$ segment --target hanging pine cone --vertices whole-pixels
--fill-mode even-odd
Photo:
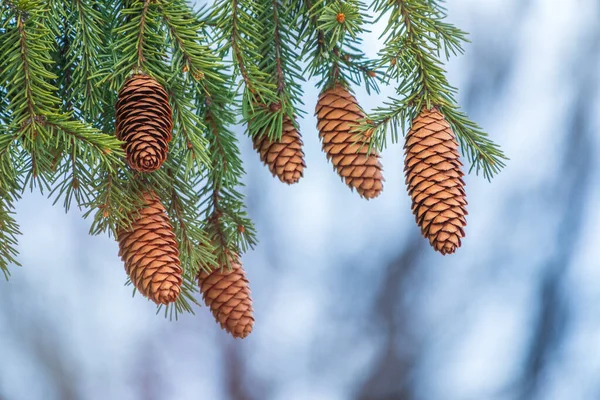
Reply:
[[[294,184],[302,177],[305,166],[304,157],[304,153],[302,149],[303,143],[300,134],[289,117],[284,114],[281,140],[275,142],[269,139],[266,134],[260,134],[253,137],[253,148],[258,151],[261,161],[266,164],[273,175],[278,177],[283,182],[289,184]]]
[[[459,154],[457,141],[451,127],[436,107],[431,110],[424,109],[412,122],[411,129],[406,138],[405,151],[405,167],[406,181],[412,201],[412,210],[424,236],[429,240],[434,249],[445,255],[453,253],[461,244],[461,240],[465,235],[463,227],[466,226],[467,204]]]
[[[174,302],[178,298],[182,281],[178,247],[173,229],[163,204],[154,192],[144,193],[145,206],[139,210],[139,217],[132,222],[130,230],[119,229],[117,233],[117,239],[119,243],[119,254],[124,262],[126,271],[134,285],[141,294],[158,304],[166,304]]]
[[[382,167],[379,161],[379,154],[374,148],[368,155],[370,136],[365,135],[362,141],[357,139],[354,130],[361,119],[365,118],[365,115],[359,106],[355,97],[343,85],[338,84],[322,92],[319,97],[315,112],[318,120],[319,135],[322,141],[322,146],[333,166],[351,189],[356,189],[360,196],[369,199],[377,197],[383,189]]]
[[[236,255],[230,260],[231,270],[226,266],[216,269],[210,273],[201,271],[198,277],[200,289],[206,304],[211,310],[214,317],[223,329],[230,333],[234,338],[244,338],[251,333],[254,323],[252,303],[250,296],[249,283],[239,259]]]
[[[173,127],[172,112],[167,93],[163,87],[152,77],[145,75],[137,74],[127,80],[120,91],[116,105],[116,136],[123,141],[128,163],[132,169],[143,172],[151,172],[157,170],[167,158],[168,144],[171,140]]]

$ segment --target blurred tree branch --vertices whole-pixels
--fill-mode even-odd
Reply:
[[[400,399],[405,400],[416,399],[413,377],[414,366],[418,363],[419,351],[419,343],[413,332],[413,326],[414,314],[406,299],[416,287],[412,281],[414,270],[420,266],[426,242],[414,235],[394,260],[389,263],[383,273],[383,285],[379,290],[379,295],[373,304],[371,313],[377,321],[381,331],[385,334],[384,344],[378,360],[371,367],[371,372],[358,391],[356,398],[360,400],[384,400]]]
[[[589,193],[592,188],[591,180],[594,160],[593,148],[594,130],[590,116],[595,113],[593,98],[598,93],[597,62],[580,63],[580,57],[575,57],[576,63],[573,67],[578,73],[574,74],[576,91],[571,116],[567,131],[561,168],[562,174],[557,176],[551,192],[563,197],[559,209],[560,221],[557,231],[554,252],[550,251],[538,289],[539,297],[539,307],[537,313],[537,324],[534,328],[531,336],[529,353],[525,356],[524,373],[521,379],[519,398],[525,400],[543,398],[544,374],[550,366],[556,353],[566,338],[570,316],[569,295],[562,286],[567,270],[573,261],[585,222]],[[582,48],[582,53],[595,55],[597,59],[600,52],[600,28],[596,24],[588,48]]]

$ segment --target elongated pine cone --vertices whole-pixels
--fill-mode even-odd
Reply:
[[[126,271],[134,285],[141,294],[158,304],[166,304],[174,302],[179,297],[182,281],[178,247],[173,229],[163,204],[155,193],[150,192],[144,194],[145,206],[139,210],[139,217],[132,222],[131,230],[119,229],[117,233],[117,239],[119,243],[119,254],[124,262]]]
[[[283,119],[282,134],[280,141],[271,141],[266,134],[253,136],[253,148],[258,151],[261,161],[266,164],[273,175],[278,177],[283,182],[289,184],[294,184],[302,177],[305,166],[304,153],[302,149],[303,143],[300,134],[289,117],[286,114]]]
[[[132,169],[143,172],[151,172],[157,170],[163,164],[167,157],[168,145],[172,138],[173,123],[172,118],[172,112],[166,90],[151,76],[137,74],[128,79],[124,84],[119,93],[116,105],[116,137],[125,142],[124,147],[128,163]]]
[[[227,266],[223,266],[209,273],[201,271],[198,277],[200,289],[206,304],[211,310],[214,317],[223,329],[230,333],[234,338],[244,338],[250,334],[253,328],[254,322],[252,302],[250,295],[249,283],[245,275],[245,272],[237,256],[230,260],[231,268],[229,271]]]
[[[343,85],[337,84],[335,86],[324,91],[320,95],[316,107],[319,135],[322,141],[322,146],[333,166],[351,189],[356,189],[360,196],[369,199],[377,197],[383,189],[383,183],[382,166],[379,161],[380,155],[375,148],[368,155],[370,136],[364,135],[363,140],[357,140],[355,129],[359,121],[365,117],[355,98]]]
[[[453,253],[461,244],[461,240],[465,235],[463,227],[466,226],[467,204],[460,158],[458,150],[458,143],[450,126],[438,109],[428,110],[424,108],[412,123],[411,129],[406,138],[405,149],[405,168],[406,182],[412,201],[412,210],[424,236],[429,240],[434,249],[445,255]]]

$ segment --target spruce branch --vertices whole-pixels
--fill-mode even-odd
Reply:
[[[207,142],[203,135],[203,122],[194,112],[192,108],[194,103],[193,99],[183,88],[183,84],[174,80],[168,90],[173,110],[173,117],[177,134],[175,136],[170,151],[176,159],[185,159],[185,174],[189,177],[200,174],[205,167],[210,165],[210,160],[207,149]]]
[[[226,127],[223,123],[223,117],[229,119],[233,117],[229,111],[211,97],[205,97],[203,109],[207,128],[206,133],[212,158],[212,167],[208,174],[207,183],[202,192],[206,222],[205,229],[215,249],[217,265],[230,265],[228,257],[232,254],[240,254],[255,245],[255,234],[253,226],[247,216],[242,195],[235,189],[241,185],[239,178],[244,172],[242,168],[235,137]]]
[[[5,65],[0,71],[0,85],[3,89],[2,111],[0,115],[4,121],[0,159],[3,174],[0,180],[2,200],[0,223],[6,227],[1,238],[4,248],[0,262],[6,275],[7,265],[14,262],[17,226],[12,217],[12,203],[25,187],[47,189],[57,199],[63,196],[65,208],[69,210],[73,198],[81,206],[97,195],[90,188],[94,185],[95,177],[101,170],[113,170],[121,164],[120,143],[113,137],[102,134],[79,120],[70,112],[61,109],[64,104],[75,107],[71,94],[65,87],[71,83],[68,75],[61,80],[53,71],[69,64],[64,58],[71,47],[70,36],[63,36],[60,48],[53,42],[58,24],[47,23],[48,19],[66,21],[61,17],[67,14],[63,6],[39,1],[20,1],[1,8],[1,21],[0,53],[7,56]],[[64,103],[57,96],[57,92],[68,97]]]
[[[112,65],[106,65],[101,73],[100,83],[110,82],[112,90],[118,91],[131,73],[144,73],[150,75],[164,85],[170,76],[169,69],[166,62],[169,58],[158,2],[147,0],[126,2],[116,11],[115,17],[119,24],[114,27],[113,58],[117,61]]]
[[[348,86],[350,82],[359,85],[364,81],[368,94],[371,90],[378,92],[378,81],[382,78],[375,60],[369,60],[360,48],[362,40],[360,35],[366,31],[364,27],[369,18],[365,5],[360,0],[352,0],[344,2],[335,0],[331,1],[322,0],[314,3],[310,0],[303,0],[301,12],[304,17],[300,30],[303,33],[300,38],[303,43],[302,58],[309,56],[309,63],[305,71],[309,77],[320,76],[319,87],[327,88],[339,83]]]
[[[16,258],[18,254],[17,248],[17,236],[20,235],[19,227],[14,217],[14,203],[19,199],[22,183],[20,180],[20,155],[18,151],[16,143],[17,135],[7,132],[3,132],[0,136],[0,269],[7,280],[10,276],[9,265],[20,265]]]
[[[106,2],[94,2],[87,0],[74,0],[73,5],[73,16],[69,22],[75,32],[74,38],[70,44],[67,59],[73,70],[72,77],[69,88],[81,109],[82,117],[91,122],[95,122],[109,105],[105,102],[99,74],[106,57],[106,42],[105,32],[102,27],[105,23],[101,17],[108,14]]]
[[[275,73],[277,85],[276,84],[278,94],[283,93],[286,88],[286,83],[285,81],[282,63],[283,63],[281,29],[280,14],[278,0],[271,0],[274,29],[273,27],[273,44],[276,69]]]
[[[92,189],[99,194],[91,199],[89,203],[84,203],[84,207],[88,210],[84,213],[84,219],[93,215],[93,220],[89,232],[92,235],[98,235],[104,233],[116,238],[116,233],[119,228],[129,229],[131,226],[132,219],[136,217],[136,210],[140,208],[143,204],[140,196],[141,190],[138,183],[134,178],[132,173],[124,168],[117,171],[102,171],[96,179]]]
[[[382,35],[386,44],[380,53],[380,65],[387,68],[386,78],[400,81],[396,92],[400,99],[392,99],[371,113],[359,129],[360,132],[373,132],[373,147],[382,148],[386,145],[387,134],[391,131],[392,142],[399,141],[399,128],[404,133],[406,125],[412,121],[424,106],[429,109],[436,105],[450,124],[461,145],[461,149],[471,164],[471,170],[482,171],[485,178],[489,179],[503,168],[506,158],[500,148],[488,138],[486,134],[459,109],[455,97],[457,90],[448,83],[439,50],[444,49],[445,56],[463,52],[461,43],[466,40],[465,33],[442,21],[446,16],[445,11],[438,1],[420,0],[378,0],[373,3],[372,10],[381,18],[385,15],[389,15],[388,24]]]
[[[14,218],[14,204],[26,187],[44,189],[56,204],[59,200],[67,211],[74,206],[84,209],[84,217],[93,217],[89,233],[115,235],[118,229],[129,229],[144,203],[143,194],[152,191],[160,197],[171,222],[179,247],[183,284],[178,301],[164,308],[165,315],[177,318],[178,312],[192,312],[199,273],[227,265],[256,243],[255,231],[247,214],[241,188],[244,170],[236,137],[232,131],[240,111],[252,139],[280,140],[284,131],[300,136],[291,126],[302,113],[302,81],[317,76],[321,89],[364,83],[368,92],[378,90],[377,83],[399,82],[396,95],[374,110],[357,131],[372,138],[371,145],[383,148],[389,135],[396,142],[422,107],[437,107],[450,124],[473,169],[489,178],[503,167],[504,154],[459,108],[455,100],[456,91],[446,79],[442,58],[461,53],[467,35],[447,22],[441,0],[376,0],[368,10],[362,0],[218,0],[210,7],[196,11],[186,0],[114,0],[106,3],[88,0],[0,0],[0,55],[4,58],[0,72],[0,269],[7,278],[9,264],[17,264],[16,240],[20,230]],[[133,74],[151,75],[166,90],[173,113],[173,133],[169,117],[168,137],[174,136],[163,150],[160,169],[145,175],[125,167],[122,143],[115,138],[115,105],[121,85]],[[361,49],[361,39],[370,23],[389,17],[384,46],[377,60],[369,60]]]
[[[7,203],[6,199],[0,199],[0,270],[3,274],[6,280],[8,280],[10,276],[9,266],[12,265],[20,266],[21,265],[17,260],[18,252],[16,249],[18,241],[17,240],[17,236],[21,234],[19,227],[14,218],[14,213],[12,205]]]
[[[121,142],[112,136],[106,135],[93,128],[76,121],[56,117],[47,119],[44,124],[53,131],[53,135],[59,143],[64,143],[63,147],[68,149],[67,160],[61,164],[59,168],[54,167],[57,177],[63,177],[54,180],[50,196],[56,196],[55,204],[60,198],[64,198],[64,208],[69,211],[73,197],[80,208],[91,201],[97,194],[94,190],[95,182],[98,177],[99,171],[105,171],[109,173],[115,173],[117,169],[124,167],[123,160],[124,155],[121,146]]]
[[[210,48],[201,42],[205,39],[204,24],[199,15],[191,12],[184,1],[160,1],[159,9],[168,33],[172,49],[172,56],[173,75],[185,71],[191,79],[189,83],[183,82],[177,79],[173,79],[169,90],[174,112],[174,118],[185,141],[186,151],[186,171],[191,174],[193,166],[198,164],[211,165],[207,152],[207,143],[203,135],[203,125],[201,120],[193,111],[194,100],[188,94],[184,87],[189,84],[196,86],[198,81],[220,79],[219,75],[212,71],[223,67]],[[200,170],[196,168],[196,173]]]
[[[268,83],[267,74],[259,68],[261,57],[259,50],[261,43],[265,40],[260,21],[256,16],[261,14],[265,3],[258,0],[220,0],[215,3],[212,13],[207,18],[209,23],[213,26],[216,39],[220,44],[220,51],[222,55],[231,51],[236,73],[240,76],[244,85],[244,96],[255,98],[265,104],[270,104],[275,98],[275,87]]]
[[[270,103],[262,103],[257,97],[244,97],[242,107],[246,116],[247,114],[249,135],[254,138],[266,135],[270,140],[277,141],[281,139],[283,124],[285,116],[296,126],[295,118],[303,114],[298,105],[303,104],[301,99],[303,92],[300,84],[304,79],[299,65],[300,61],[297,53],[292,48],[299,34],[294,27],[293,11],[289,2],[278,0],[272,0],[265,4],[262,13],[258,18],[262,27],[264,39],[259,49],[261,56],[260,69],[265,71],[267,82],[275,88],[276,99]]]

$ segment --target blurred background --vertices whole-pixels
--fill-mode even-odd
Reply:
[[[252,148],[250,140],[238,129],[247,171],[246,182],[249,210],[259,230],[260,246],[243,256],[253,292],[256,323],[253,334],[241,342],[221,331],[205,307],[172,323],[156,313],[154,305],[140,296],[133,298],[113,239],[87,236],[89,225],[77,212],[66,213],[39,194],[26,194],[16,209],[23,233],[19,246],[23,268],[13,267],[11,282],[0,282],[0,400],[145,399],[335,400],[340,399],[388,400],[569,399],[600,399],[600,97],[600,3],[596,0],[547,1],[543,0],[455,0],[447,4],[451,22],[471,33],[466,55],[448,62],[449,81],[459,88],[462,108],[485,128],[511,159],[506,169],[491,183],[473,174],[466,177],[469,205],[467,236],[457,254],[445,257],[433,252],[415,224],[404,185],[401,144],[391,145],[383,154],[386,184],[382,197],[366,203],[341,183],[321,151],[313,115],[317,94],[313,81],[306,83],[306,118],[301,122],[308,168],[299,184],[290,188],[273,179]],[[372,97],[357,89],[358,99],[367,110],[379,105],[392,90]],[[381,25],[366,38],[365,49],[375,56]]]

